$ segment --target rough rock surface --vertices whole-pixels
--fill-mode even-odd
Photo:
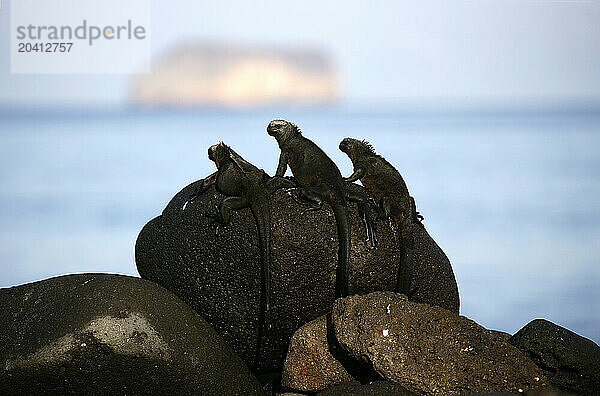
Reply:
[[[263,394],[259,383],[242,361],[205,321],[170,292],[149,281],[126,276],[102,274],[78,274],[59,277],[6,289],[0,289],[0,366],[0,394],[207,394],[222,395],[245,394]]]
[[[214,205],[219,203],[222,197],[212,188],[182,210],[187,199],[198,185],[197,181],[180,191],[171,201],[160,216],[147,223],[140,233],[136,245],[136,264],[141,277],[157,282],[172,291],[192,307],[216,329],[248,365],[253,365],[257,341],[260,286],[260,263],[256,227],[249,208],[234,213],[231,223],[225,227],[215,227],[204,214],[214,211]],[[295,203],[284,191],[278,191],[270,199],[273,261],[272,276],[271,312],[267,323],[272,327],[264,336],[261,358],[258,367],[251,367],[258,373],[277,371],[281,369],[290,338],[300,326],[330,311],[334,298],[334,286],[337,251],[337,235],[333,213],[327,204],[321,211],[300,215],[304,208]],[[380,290],[394,290],[396,283],[400,253],[397,239],[388,222],[378,221],[379,246],[373,250],[365,240],[365,233],[355,207],[352,203],[349,210],[352,236],[352,251],[350,271],[350,292],[360,294]],[[419,276],[428,278],[427,285],[440,296],[454,295],[457,283],[440,276],[439,268],[423,268]],[[365,190],[357,185],[352,185],[356,189]],[[432,305],[441,299],[433,299]]]
[[[414,394],[398,384],[390,381],[375,381],[368,384],[362,385],[339,385],[325,390],[325,391],[318,393],[319,396],[412,396]]]
[[[411,297],[411,301],[442,307],[458,314],[460,306],[458,288],[451,264],[447,256],[429,234],[423,224],[412,224],[406,232],[406,260],[411,271],[411,290],[416,290],[415,294]]]
[[[386,379],[396,382],[415,393],[438,394],[463,394],[471,392],[493,392],[526,390],[540,388],[546,385],[542,370],[515,348],[473,321],[440,308],[409,302],[404,295],[388,292],[377,292],[362,296],[352,296],[336,300],[333,307],[332,318],[336,337],[341,346],[353,356],[370,362],[376,371]]]
[[[491,336],[498,338],[499,341],[506,342],[512,337],[512,335],[508,333],[502,331],[496,330],[487,330],[489,331]]]
[[[470,393],[466,396],[520,396],[524,395],[529,396],[573,396],[573,393],[567,393],[551,387],[547,388],[525,392],[484,392]]]
[[[544,319],[537,319],[530,322],[507,341],[515,346],[532,359],[539,367],[543,369],[548,379],[552,384],[560,389],[578,394],[600,395],[600,347],[592,341],[569,330]]]
[[[326,316],[324,315],[304,325],[293,334],[283,367],[281,382],[282,387],[307,392],[313,392],[325,389],[331,386],[346,383],[359,384],[337,359],[331,353],[327,337],[328,329]]]

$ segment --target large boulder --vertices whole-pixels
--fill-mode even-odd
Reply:
[[[260,384],[241,360],[211,327],[184,303],[170,292],[149,281],[126,276],[102,274],[80,274],[59,277],[15,287],[0,290],[2,305],[0,312],[0,394],[202,394],[223,395],[262,394]]]
[[[360,384],[347,370],[342,363],[332,353],[332,348],[328,339],[328,317],[324,315],[300,327],[293,335],[287,352],[282,372],[281,383],[283,388],[306,392],[316,392],[335,385],[344,384],[356,385]]]
[[[411,297],[411,301],[438,306],[458,314],[460,306],[457,282],[450,262],[447,256],[429,234],[422,223],[414,223],[407,228],[406,237],[403,242],[406,246],[404,259],[411,273],[411,290],[417,290]]]
[[[326,389],[325,391],[318,393],[318,396],[413,396],[414,394],[398,384],[388,381],[374,381],[367,384],[361,385],[340,385]]]
[[[551,383],[560,389],[578,394],[600,395],[600,347],[591,340],[581,336],[565,328],[543,319],[537,319],[530,322],[507,341],[515,346],[532,359],[545,373]]]
[[[332,312],[332,321],[337,341],[353,357],[370,363],[384,379],[396,382],[416,394],[463,394],[471,392],[516,392],[546,387],[543,371],[517,349],[486,329],[466,318],[437,307],[409,302],[404,295],[388,292],[377,292],[362,296],[352,296],[335,300]]]
[[[253,217],[248,208],[233,214],[231,223],[225,227],[216,227],[204,214],[211,213],[223,197],[212,188],[193,202],[186,204],[188,197],[200,185],[196,182],[181,190],[169,203],[161,215],[147,223],[140,233],[136,245],[136,264],[141,277],[154,281],[171,290],[205,318],[256,373],[280,371],[290,338],[296,329],[309,321],[329,312],[334,299],[335,268],[337,263],[337,234],[333,213],[327,204],[322,210],[301,215],[303,208],[297,204],[283,191],[276,192],[270,199],[273,263],[272,270],[272,309],[267,320],[270,328],[264,335],[259,364],[254,367],[254,358],[257,346],[260,290],[260,264],[257,231]],[[400,257],[399,241],[388,222],[378,221],[379,246],[373,250],[365,240],[366,235],[354,204],[350,204],[349,211],[352,236],[352,251],[350,271],[350,293],[367,293],[379,290],[395,290]],[[425,287],[433,289],[439,295],[455,295],[456,287],[443,280],[439,282],[439,267],[419,272],[419,276],[428,278],[421,293],[425,293]],[[365,192],[361,186],[351,185],[354,189]],[[436,298],[430,303],[435,304],[444,298]]]

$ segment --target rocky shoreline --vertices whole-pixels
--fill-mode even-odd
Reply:
[[[451,265],[440,258],[443,254],[421,225],[409,232],[422,266],[412,277],[419,290],[411,299],[394,291],[400,254],[396,235],[386,222],[378,221],[379,246],[372,250],[367,242],[355,207],[348,207],[353,240],[349,297],[333,298],[336,255],[335,228],[329,208],[301,216],[301,208],[290,203],[290,197],[281,190],[271,197],[273,262],[273,306],[258,363],[253,360],[258,335],[259,255],[253,219],[247,210],[239,211],[225,228],[211,225],[205,215],[221,198],[213,188],[191,204],[185,200],[197,186],[195,182],[177,194],[160,215],[146,224],[136,241],[136,265],[142,278],[105,274],[68,275],[0,290],[0,357],[3,367],[0,377],[0,394],[183,394],[244,395],[248,394],[331,395],[588,394],[600,394],[600,348],[592,341],[545,320],[535,319],[513,335],[489,330],[458,314],[459,296]]]

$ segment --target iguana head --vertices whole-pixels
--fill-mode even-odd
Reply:
[[[208,155],[209,159],[213,161],[219,170],[220,166],[224,159],[230,157],[230,147],[223,143],[222,141],[217,144],[213,145],[208,148]]]
[[[360,159],[367,157],[375,156],[376,154],[373,147],[368,141],[364,140],[359,140],[352,138],[344,138],[339,145],[339,149],[343,152],[347,154],[350,159],[354,162]]]
[[[292,137],[301,134],[300,130],[295,124],[285,120],[274,120],[269,123],[267,129],[267,133],[275,138],[279,144],[283,143]]]

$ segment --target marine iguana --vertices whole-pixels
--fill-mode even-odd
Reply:
[[[368,203],[366,196],[351,192],[345,186],[341,173],[335,164],[314,142],[303,136],[299,128],[293,123],[283,120],[272,120],[267,127],[267,133],[276,139],[281,151],[276,176],[283,177],[289,164],[295,179],[300,186],[293,196],[297,202],[310,205],[308,210],[319,210],[325,201],[331,206],[335,216],[338,238],[338,261],[336,272],[335,297],[347,296],[349,292],[349,264],[351,244],[350,226],[348,219],[347,201],[357,202],[360,216],[366,229],[368,239],[374,248],[376,242],[375,229],[369,215]]]
[[[352,175],[344,179],[349,182],[360,180],[364,187],[375,196],[378,202],[379,218],[384,219],[390,218],[394,221],[396,229],[401,235],[401,251],[406,243],[406,233],[411,224],[421,224],[422,216],[417,212],[414,198],[410,196],[407,186],[399,172],[387,161],[375,152],[372,146],[365,140],[361,141],[353,138],[345,138],[340,142],[339,149],[348,155],[353,164],[354,171]],[[400,275],[398,281],[397,290],[409,296],[415,293],[410,290],[410,275],[407,263],[401,263]]]
[[[258,168],[244,159],[226,144],[221,142],[208,148],[208,156],[215,164],[218,170],[203,180],[200,187],[190,198],[190,203],[213,184],[217,191],[225,196],[216,208],[216,213],[206,215],[222,225],[226,225],[230,222],[232,211],[237,211],[249,207],[255,220],[258,233],[258,241],[261,259],[261,301],[259,325],[258,344],[256,354],[256,363],[258,363],[262,337],[267,315],[270,309],[271,277],[271,264],[270,213],[268,199],[277,189],[294,187],[295,183],[280,177],[269,177],[264,170]]]

